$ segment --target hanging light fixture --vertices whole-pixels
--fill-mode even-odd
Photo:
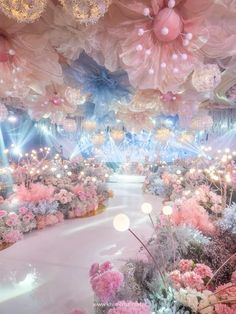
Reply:
[[[157,130],[155,137],[158,141],[163,142],[164,142],[168,141],[173,134],[168,128],[161,128]]]
[[[116,141],[119,142],[123,140],[124,138],[124,132],[121,130],[115,129],[111,131],[111,136],[115,142]]]
[[[82,125],[84,129],[88,130],[89,131],[93,131],[95,130],[97,125],[96,126],[96,121],[94,120],[85,120]]]
[[[47,3],[47,0],[0,0],[0,9],[4,14],[20,23],[31,23],[38,19],[44,11],[46,7]]]
[[[62,5],[69,14],[73,16],[81,23],[89,24],[90,23],[96,23],[106,12],[109,6],[110,2],[110,0],[59,0]]]

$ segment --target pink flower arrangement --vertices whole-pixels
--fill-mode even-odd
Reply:
[[[205,287],[205,283],[208,279],[213,277],[213,273],[212,271],[207,265],[203,264],[196,264],[191,260],[181,260],[178,265],[178,269],[173,271],[169,274],[169,277],[175,289],[179,290],[181,288],[187,288],[194,289],[198,291],[203,291]]]
[[[51,226],[58,223],[63,221],[64,219],[64,217],[62,213],[58,212],[55,214],[41,215],[37,216],[36,218],[37,224],[37,228],[38,230],[43,229],[48,226]]]
[[[215,228],[214,224],[210,221],[210,217],[206,211],[202,206],[198,204],[197,200],[195,198],[192,198],[188,199],[182,199],[182,201],[177,205],[175,204],[171,218],[172,223],[176,224],[177,225],[184,224],[188,224],[196,228],[206,234],[214,234],[215,230]]]
[[[75,185],[77,186],[73,187],[72,192],[76,195],[78,196],[81,201],[86,201],[86,194],[84,190],[84,186],[80,185]]]
[[[16,242],[22,239],[22,233],[18,230],[12,230],[8,231],[4,233],[3,232],[2,238],[3,236],[3,242],[7,243],[11,243],[11,244]]]
[[[72,202],[74,195],[74,194],[64,189],[62,189],[57,193],[55,193],[54,198],[55,200],[60,202],[62,204],[66,204]]]
[[[97,264],[93,264],[90,269],[90,282],[93,290],[96,296],[103,302],[107,302],[111,300],[119,290],[120,289],[123,282],[123,275],[121,272],[113,270],[111,265],[109,262],[105,262],[105,263],[101,265]]]
[[[39,183],[32,183],[29,189],[24,186],[23,184],[17,187],[16,196],[20,201],[25,202],[38,202],[41,200],[51,200],[53,199],[54,189],[52,186],[46,185]]]
[[[108,314],[150,314],[151,312],[150,308],[147,304],[143,303],[133,302],[118,302],[112,310],[111,308],[108,312]]]

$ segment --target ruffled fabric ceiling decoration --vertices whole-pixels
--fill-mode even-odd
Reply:
[[[129,0],[47,0],[42,1],[26,0],[1,0],[0,11],[5,14],[0,16],[0,78],[1,120],[6,119],[9,111],[15,108],[24,110],[35,120],[45,119],[54,124],[63,125],[70,132],[78,130],[74,125],[84,119],[93,119],[100,129],[124,127],[126,131],[151,131],[155,134],[161,127],[155,123],[157,115],[178,116],[178,126],[185,129],[192,128],[197,132],[200,128],[199,122],[204,130],[210,128],[213,122],[207,111],[213,108],[221,109],[234,108],[236,101],[236,72],[236,0]]]

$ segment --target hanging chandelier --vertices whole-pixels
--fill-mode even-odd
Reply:
[[[90,23],[96,23],[106,12],[109,6],[110,2],[110,0],[59,0],[62,5],[67,12],[75,18],[81,23],[89,24]]]
[[[15,20],[20,23],[29,23],[33,22],[41,16],[45,9],[47,4],[47,0],[0,0],[0,10],[6,15],[10,18]]]

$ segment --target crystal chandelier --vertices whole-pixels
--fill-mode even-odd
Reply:
[[[68,13],[74,16],[79,22],[87,24],[92,23],[96,23],[99,19],[101,17],[105,14],[109,6],[110,2],[110,0],[59,0],[62,5]]]
[[[25,23],[23,22],[29,23],[33,22],[40,17],[44,10],[47,4],[47,0],[0,0],[0,9],[4,14],[20,23]]]

